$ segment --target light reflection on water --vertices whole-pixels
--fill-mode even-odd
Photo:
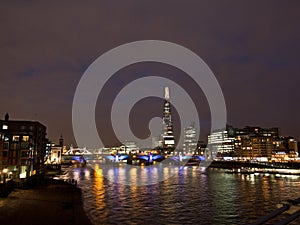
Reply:
[[[124,185],[137,186],[142,186],[152,184],[156,184],[169,178],[177,174],[181,167],[176,165],[163,164],[159,164],[154,166],[136,166],[124,164],[120,163],[121,164],[101,164],[102,173],[104,176],[106,178],[112,182],[117,183]],[[95,166],[99,166],[99,164],[94,162],[90,165],[93,169]]]
[[[256,175],[252,174],[248,175],[244,174],[228,174],[219,169],[213,169],[203,170],[203,168],[193,167],[184,167],[168,179],[156,184],[145,186],[124,185],[118,182],[130,175],[131,182],[138,184],[141,179],[147,180],[152,179],[156,180],[160,173],[159,168],[144,167],[142,171],[133,166],[128,172],[122,167],[103,170],[100,165],[95,164],[92,170],[88,168],[77,168],[72,170],[69,174],[70,178],[78,179],[78,185],[82,188],[84,203],[84,208],[88,216],[91,220],[93,224],[248,224],[254,221],[258,218],[276,209],[276,204],[289,199],[294,199],[299,197],[299,192],[300,178],[295,176],[283,177]],[[163,168],[163,173],[165,177],[169,177],[172,172],[169,168]],[[105,176],[111,176],[112,179],[106,179]],[[293,224],[299,224],[299,220]]]

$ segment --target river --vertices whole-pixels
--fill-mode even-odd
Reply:
[[[276,209],[276,204],[289,199],[297,199],[300,195],[300,176],[289,176],[242,174],[230,174],[221,169],[194,167],[183,167],[167,179],[155,184],[142,186],[128,185],[118,182],[112,182],[103,172],[100,164],[93,164],[83,168],[69,167],[67,173],[62,177],[65,179],[76,179],[78,186],[82,189],[84,210],[94,225],[101,224],[216,224],[220,225],[235,224],[248,224]],[[109,172],[120,178],[121,174],[117,167]],[[136,173],[131,173],[133,180],[137,179]],[[290,224],[300,224],[300,218]],[[272,222],[268,224],[274,224],[274,220]]]

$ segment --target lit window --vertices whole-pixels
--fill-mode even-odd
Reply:
[[[23,136],[23,139],[21,139],[25,142],[28,142],[29,140],[29,136]]]
[[[19,141],[19,136],[17,135],[13,135],[12,141]]]
[[[7,130],[8,128],[8,126],[7,125],[3,125],[2,128],[3,130]]]

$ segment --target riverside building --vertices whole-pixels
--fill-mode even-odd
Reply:
[[[221,131],[215,131],[211,133],[208,137],[208,147],[210,155],[214,158],[219,157],[223,158],[226,157],[234,158],[240,160],[247,160],[270,161],[268,160],[277,161],[288,161],[295,160],[298,156],[298,148],[297,141],[292,137],[280,137],[279,133],[279,129],[275,127],[271,128],[267,128],[255,127],[247,126],[243,128],[234,128],[231,126],[227,126],[225,130]]]
[[[231,126],[227,126],[225,130],[221,130],[212,132],[211,133],[208,137],[208,143],[209,155],[214,158],[218,156],[230,156],[233,154],[234,150],[234,139],[235,141],[234,132],[234,128]]]
[[[274,149],[272,153],[272,160],[276,162],[280,162],[287,161],[296,160],[298,157],[298,144],[296,140],[292,137],[288,136],[289,137],[281,137],[278,139],[273,141],[273,145]]]
[[[235,156],[250,159],[263,157],[271,159],[272,153],[275,149],[274,150],[273,142],[279,139],[279,132],[278,128],[270,128],[252,127],[248,126],[241,129],[235,128],[235,145],[234,143],[235,150]]]
[[[0,131],[2,138],[1,144],[2,148],[0,147],[1,162],[0,167],[7,169],[14,179],[21,178],[25,178],[35,174],[40,170],[45,160],[47,139],[46,138],[46,126],[36,121],[25,121],[9,120],[9,116],[7,113],[4,120],[0,120]]]

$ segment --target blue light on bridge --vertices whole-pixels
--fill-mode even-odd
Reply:
[[[161,155],[155,155],[151,157],[153,158],[151,159],[155,160],[163,158],[163,156]]]
[[[185,155],[187,156],[182,156],[182,159],[186,160],[187,159],[191,159],[192,157],[193,156]]]
[[[155,155],[149,154],[151,155],[140,155],[135,158],[140,159],[142,159],[146,161],[152,162],[159,159],[163,158],[163,156],[159,155]]]
[[[151,153],[150,152],[149,158],[149,162],[152,162],[153,161],[153,157]]]
[[[126,159],[130,157],[127,155],[120,155],[119,158],[119,160],[125,160]]]
[[[110,155],[109,156],[105,156],[105,158],[110,160],[113,161],[115,160],[115,157]]]
[[[118,162],[126,159],[130,157],[127,155],[121,155],[115,154],[117,155],[113,155],[105,156],[105,158],[115,162]]]
[[[149,156],[145,155],[141,155],[143,156],[137,156],[137,159],[142,159],[146,161],[150,160],[149,159]]]
[[[200,161],[204,161],[205,159],[205,157],[203,156],[193,156],[193,158],[196,158],[200,160]]]

